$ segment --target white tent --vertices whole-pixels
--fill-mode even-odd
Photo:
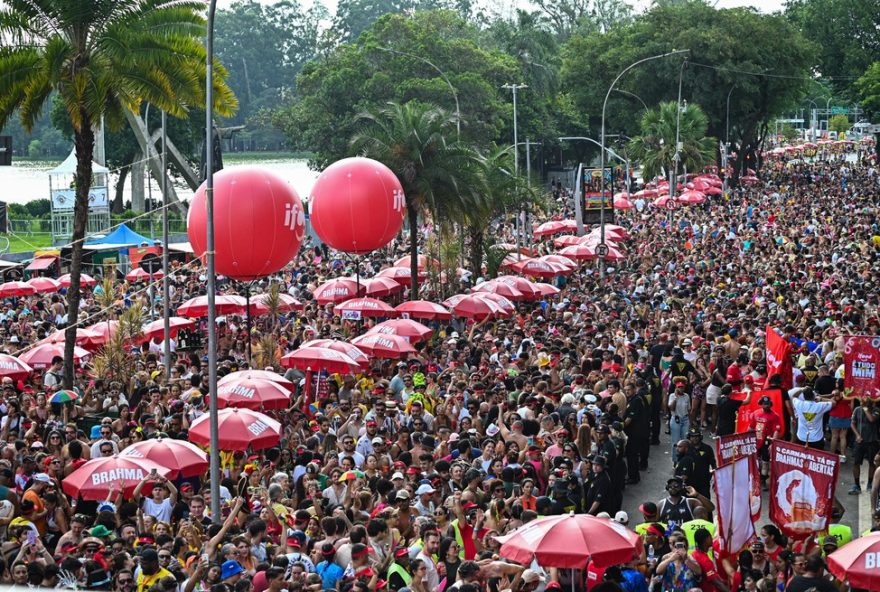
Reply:
[[[77,161],[75,152],[75,148],[63,162],[49,172],[50,175],[63,175],[67,174],[74,175],[76,174]],[[105,174],[109,173],[109,169],[93,161],[92,168],[93,175],[100,174]]]

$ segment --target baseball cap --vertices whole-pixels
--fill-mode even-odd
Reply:
[[[391,478],[392,481],[398,479],[404,479],[404,475],[400,472],[398,471],[393,474]]]
[[[48,484],[53,484],[53,481],[49,475],[45,473],[37,473],[33,475],[32,480]]]
[[[543,583],[545,578],[539,573],[531,569],[526,569],[521,576],[523,583],[528,584]]]
[[[626,526],[629,522],[629,517],[627,512],[621,510],[616,513],[614,517],[615,521]]]
[[[420,485],[416,491],[416,495],[431,494],[435,492],[435,489],[431,486],[427,484]]]

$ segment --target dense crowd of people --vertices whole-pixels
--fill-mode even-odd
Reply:
[[[843,493],[870,496],[874,530],[880,530],[880,440],[875,403],[846,398],[842,383],[844,340],[848,334],[877,334],[880,232],[880,176],[872,159],[766,163],[759,184],[732,189],[728,196],[670,210],[643,207],[616,216],[627,230],[626,261],[609,264],[602,279],[594,262],[557,281],[559,295],[519,303],[515,316],[505,320],[433,322],[433,336],[406,359],[379,360],[362,373],[325,376],[309,409],[302,398],[303,373],[290,369],[284,374],[298,386],[289,409],[269,412],[285,426],[280,445],[266,450],[222,453],[221,516],[212,516],[208,475],[170,480],[149,474],[129,499],[110,484],[105,502],[71,499],[62,491],[62,481],[90,458],[112,456],[131,444],[160,435],[182,439],[207,406],[207,353],[199,329],[174,341],[172,367],[164,367],[160,338],[131,348],[137,371],[131,376],[102,376],[87,368],[73,380],[80,398],[66,405],[46,402],[63,383],[61,360],[26,380],[2,379],[0,475],[0,583],[136,592],[270,592],[309,590],[449,592],[563,590],[692,592],[845,590],[848,585],[827,573],[824,557],[861,534],[842,524],[840,503],[830,530],[801,541],[789,540],[770,522],[758,526],[759,536],[736,554],[721,553],[713,520],[714,436],[733,433],[742,391],[782,388],[779,375],[768,378],[765,327],[772,326],[794,344],[792,390],[783,390],[784,412],[780,418],[764,399],[751,420],[763,452],[771,439],[785,437],[835,452],[850,470]],[[375,322],[345,320],[311,298],[323,280],[353,273],[351,261],[310,244],[276,280],[305,306],[273,323],[257,317],[249,336],[243,318],[227,315],[218,326],[219,375],[249,367],[247,341],[259,349],[261,336],[274,331],[282,354],[318,336],[348,340]],[[571,570],[504,560],[496,538],[540,517],[571,512],[593,514],[632,529],[642,537],[641,552],[620,565]],[[6,299],[0,313],[0,339],[7,354],[20,352],[64,324],[64,294]],[[196,264],[177,266],[171,279],[174,306],[204,291],[204,271]],[[406,251],[404,242],[362,259],[360,275],[370,277]],[[118,282],[117,312],[149,296],[141,286]],[[428,278],[419,297],[440,302],[451,286]],[[644,491],[641,479],[648,468],[666,475],[665,491]],[[82,310],[93,314],[104,300],[89,291]],[[550,239],[530,244],[539,253],[555,252]],[[621,509],[638,494],[639,518]],[[465,292],[482,278],[466,276],[455,290]],[[492,232],[510,239],[513,228],[500,223]],[[223,293],[241,292],[241,286],[221,279]]]

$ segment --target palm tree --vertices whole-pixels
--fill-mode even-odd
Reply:
[[[520,210],[537,206],[542,209],[544,204],[539,190],[532,186],[527,179],[516,174],[514,164],[512,146],[502,146],[492,145],[482,161],[486,195],[479,205],[468,210],[466,224],[469,241],[469,259],[471,270],[475,278],[480,276],[481,266],[484,255],[490,268],[496,268],[508,253],[495,244],[499,241],[486,239],[486,231],[491,222],[496,219],[510,213],[518,214]]]
[[[188,0],[169,2],[165,0],[7,0],[0,10],[0,34],[4,41],[0,56],[0,129],[17,110],[24,128],[31,130],[50,97],[56,93],[73,126],[77,165],[75,177],[76,196],[72,236],[71,283],[68,293],[68,322],[65,349],[64,386],[71,389],[74,374],[73,361],[74,333],[77,325],[80,299],[80,275],[84,240],[88,217],[88,195],[92,178],[92,165],[95,140],[93,126],[103,120],[110,129],[120,129],[124,123],[126,109],[138,113],[143,102],[148,102],[176,117],[186,117],[188,105],[204,105],[205,55],[200,39],[205,35],[204,2]],[[213,83],[218,113],[231,115],[236,105],[235,98],[223,81],[225,73],[219,68]]]
[[[682,144],[680,155],[680,162],[686,170],[698,171],[714,160],[716,140],[706,136],[708,125],[708,119],[704,112],[698,105],[692,104],[683,107],[678,122],[678,107],[675,101],[660,103],[657,108],[644,113],[641,123],[641,134],[630,141],[630,151],[643,167],[643,179],[651,179],[660,174],[665,175],[673,170],[676,147],[676,126],[680,125],[679,140]]]
[[[418,215],[428,210],[437,224],[462,221],[468,211],[479,206],[484,198],[483,188],[485,184],[480,156],[475,150],[457,140],[449,141],[446,136],[455,137],[455,117],[440,108],[412,101],[405,104],[391,103],[379,110],[362,113],[357,117],[365,123],[363,129],[352,138],[351,145],[355,152],[382,162],[396,174],[404,191],[408,218],[411,262],[411,298],[418,298]]]

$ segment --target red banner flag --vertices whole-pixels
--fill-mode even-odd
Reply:
[[[780,374],[782,378],[782,388],[787,391],[793,388],[792,361],[791,362],[792,345],[787,341],[774,329],[768,325],[766,329],[766,357],[767,363],[768,379],[775,374]]]
[[[880,377],[878,377],[878,368],[880,368],[880,337],[858,336],[851,336],[846,340],[844,357],[845,371],[844,380],[847,397],[861,398],[866,397],[874,399],[880,398]]]
[[[729,553],[737,553],[755,536],[754,519],[749,516],[750,506],[752,510],[750,464],[749,459],[742,457],[717,468],[714,474],[714,482],[716,498],[718,533],[723,549]],[[760,482],[758,488],[759,512],[760,516]]]
[[[781,425],[780,438],[786,437],[787,427],[784,421],[782,392],[776,388],[770,390],[760,390],[752,391],[748,403],[743,405],[739,408],[736,420],[736,432],[740,434],[748,431],[752,429],[750,425],[751,415],[753,412],[761,409],[758,401],[765,395],[771,398],[772,406],[772,410],[779,416]],[[731,397],[736,400],[744,400],[746,396],[746,392],[734,392]]]
[[[839,466],[839,457],[835,454],[776,439],[771,443],[770,484],[771,482],[769,517],[787,537],[798,540],[803,539],[817,532],[826,530],[830,522]]]
[[[721,436],[716,440],[716,451],[719,467],[744,458],[748,460],[749,476],[748,482],[750,494],[749,499],[749,509],[753,523],[760,520],[762,501],[762,494],[758,460],[757,441],[755,431]],[[718,487],[717,472],[716,470],[716,488]]]

